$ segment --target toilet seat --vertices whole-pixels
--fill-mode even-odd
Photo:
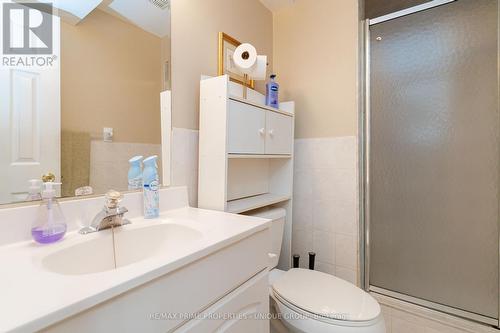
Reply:
[[[283,317],[285,324],[301,332],[385,332],[384,324],[379,304],[367,293],[350,283],[331,275],[316,271],[301,269],[293,269],[275,278],[270,289],[271,295]]]
[[[277,307],[277,311],[281,314],[281,320],[286,327],[292,332],[309,333],[385,333],[385,324],[382,315],[380,315],[375,319],[365,322],[354,322],[326,319],[318,320],[317,317],[313,318],[308,316],[301,310],[292,306],[290,307],[281,302],[275,295],[271,295],[272,299]]]
[[[303,310],[313,315],[336,320],[359,321],[364,322],[372,320],[379,316],[381,310],[377,301],[367,293],[350,283],[334,276],[317,271],[302,269],[291,269],[274,282],[272,286],[274,294],[280,299],[285,302]]]
[[[297,318],[301,320],[312,321],[317,321],[323,323],[327,326],[344,326],[348,327],[371,326],[379,320],[379,316],[378,316],[371,320],[365,321],[351,321],[339,319],[334,319],[326,317],[321,316],[317,314],[309,312],[295,305],[290,303],[283,299],[277,294],[272,294],[271,296],[275,302],[279,305],[280,309],[285,306],[289,313],[293,313],[293,318]]]

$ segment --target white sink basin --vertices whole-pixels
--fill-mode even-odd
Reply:
[[[82,239],[89,236],[89,240],[58,250],[48,255],[42,259],[42,266],[46,269],[53,272],[66,275],[78,275],[102,272],[115,269],[115,258],[117,268],[129,265],[162,254],[174,253],[202,237],[202,232],[186,226],[168,223],[136,228],[132,225],[123,227],[115,228],[114,233],[115,253],[116,259],[113,255],[113,239],[111,230],[106,230],[90,235],[82,235]]]

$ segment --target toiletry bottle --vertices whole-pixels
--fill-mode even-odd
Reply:
[[[276,74],[271,74],[270,79],[266,85],[266,105],[271,107],[278,108],[279,108],[279,85],[276,81],[275,83]]]
[[[143,156],[135,156],[129,160],[130,166],[128,173],[128,190],[134,190],[141,189],[143,185],[142,182],[142,178],[141,161],[143,158]]]
[[[37,242],[43,244],[53,243],[63,238],[67,229],[66,221],[58,202],[55,198],[56,192],[54,189],[54,185],[62,185],[59,183],[45,182],[43,186],[42,196],[43,200],[39,207],[37,214],[37,217],[34,222],[31,231],[32,237]]]
[[[42,181],[37,179],[31,179],[33,180],[29,180],[29,185],[30,183],[28,194],[26,200],[27,201],[37,201],[42,200],[41,191],[41,185]]]
[[[154,155],[145,159],[143,162],[144,166],[143,177],[143,185],[144,207],[144,218],[157,218],[159,215],[159,179],[156,161],[157,161],[158,156]]]

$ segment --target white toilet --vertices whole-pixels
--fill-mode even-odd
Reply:
[[[292,269],[286,272],[275,268],[278,264],[285,222],[286,210],[279,208],[275,208],[262,211],[251,215],[273,220],[271,230],[272,238],[272,247],[270,255],[270,273],[269,278],[270,302],[282,324],[271,323],[272,331],[280,332],[280,327],[286,327],[290,332],[315,333],[385,333],[385,325],[378,302],[369,294],[352,284],[334,276],[316,271],[303,269]]]

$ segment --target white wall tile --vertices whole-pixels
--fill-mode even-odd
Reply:
[[[352,204],[341,204],[335,203],[331,205],[332,214],[332,218],[334,225],[334,229],[336,233],[354,236],[358,234],[358,225],[357,221],[358,219],[357,212],[357,208]]]
[[[312,174],[309,169],[296,169],[294,173],[294,180],[293,193],[294,197],[311,197],[313,193]]]
[[[311,139],[295,139],[294,192],[294,207],[293,234],[301,233],[300,239],[293,238],[293,250],[303,255],[310,251],[311,241],[317,256],[317,269],[328,273],[341,275],[344,279],[355,282],[357,275],[357,236],[358,232],[357,213],[357,141],[355,136],[350,137],[319,138]],[[336,245],[337,237],[340,237],[341,243]]]
[[[334,189],[333,194],[333,198],[334,202],[341,204],[348,205],[356,205],[357,197],[357,171],[354,169],[333,169],[336,171],[332,173],[330,186]]]
[[[357,144],[357,137],[341,137],[334,141],[333,146],[334,153],[336,154],[332,154],[333,158],[332,165],[335,168],[340,169],[355,170],[357,166],[357,159],[358,155]]]
[[[313,205],[311,196],[294,196],[293,209],[293,227],[298,229],[305,230],[312,232],[313,220]]]
[[[308,254],[313,248],[313,236],[311,232],[305,230],[295,229],[294,228],[292,238],[292,254],[300,254],[300,268],[308,268]]]
[[[333,233],[319,230],[313,230],[313,250],[316,254],[316,260],[333,265],[335,265],[335,237]]]
[[[357,139],[353,136],[348,137],[324,138],[318,139],[314,139],[313,144],[314,146],[312,156],[313,162],[315,166],[321,165],[322,168],[337,169],[356,169],[357,153]]]
[[[336,264],[343,267],[353,269],[357,269],[357,245],[356,240],[354,236],[345,235],[341,234],[335,234],[336,238],[335,243],[336,247],[335,251],[336,255]]]
[[[319,200],[332,200],[336,197],[342,197],[342,193],[338,193],[339,187],[335,180],[336,176],[336,170],[319,168],[313,168],[312,171],[313,197],[314,199]]]
[[[325,273],[333,275],[335,275],[335,266],[331,264],[322,262],[316,260],[315,265],[315,270]]]
[[[335,271],[335,275],[338,277],[351,283],[357,285],[357,274],[356,270],[352,269],[346,268],[336,265]]]
[[[294,143],[294,170],[310,169],[313,165],[313,151],[314,139],[297,139]]]
[[[313,229],[318,231],[322,231],[331,233],[335,231],[335,207],[330,200],[323,200],[316,197],[313,201],[312,218],[313,216]]]

